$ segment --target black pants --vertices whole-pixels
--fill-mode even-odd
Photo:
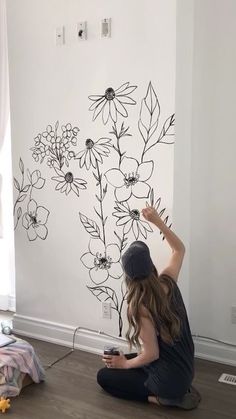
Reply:
[[[97,377],[97,381],[100,386],[107,392],[116,397],[125,399],[130,400],[143,401],[147,402],[150,395],[151,395],[148,390],[144,384],[147,379],[148,375],[142,368],[122,369],[110,369],[106,367],[98,371]],[[128,359],[134,358],[138,354],[129,354],[124,356]]]

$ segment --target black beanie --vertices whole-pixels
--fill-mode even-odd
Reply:
[[[122,262],[123,268],[128,277],[132,279],[141,279],[146,277],[150,275],[154,268],[154,266],[150,254],[149,248],[144,242],[140,241],[134,241],[125,252],[122,257]]]

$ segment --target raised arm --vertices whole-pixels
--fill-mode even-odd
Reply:
[[[170,258],[167,266],[161,274],[165,274],[168,275],[176,281],[177,281],[178,277],[182,264],[185,252],[185,248],[183,243],[175,233],[168,227],[166,225],[153,207],[147,207],[142,210],[142,214],[147,221],[151,222],[162,232],[166,239],[172,251],[172,254]]]

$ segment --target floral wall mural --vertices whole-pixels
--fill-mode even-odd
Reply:
[[[121,257],[126,246],[135,240],[146,240],[153,230],[150,224],[141,218],[140,206],[145,205],[155,206],[167,225],[171,227],[169,216],[162,204],[163,198],[157,194],[158,187],[152,178],[158,155],[158,147],[170,147],[174,142],[174,114],[165,115],[165,110],[161,111],[161,107],[152,82],[148,84],[145,96],[141,101],[141,107],[137,105],[138,86],[125,82],[117,88],[108,87],[103,94],[88,95],[90,103],[89,110],[92,114],[92,124],[102,124],[104,135],[97,139],[87,138],[78,127],[69,122],[60,126],[59,122],[47,125],[45,130],[35,135],[34,144],[30,149],[37,168],[32,172],[25,168],[21,157],[19,161],[20,177],[14,179],[16,194],[14,210],[15,229],[24,228],[28,242],[46,240],[50,232],[50,225],[53,221],[53,208],[47,209],[43,204],[43,191],[46,183],[50,182],[51,192],[64,194],[64,199],[74,193],[78,200],[78,206],[72,209],[78,214],[78,220],[87,235],[87,242],[83,244],[84,250],[80,257],[80,262],[87,272],[85,284],[92,296],[99,301],[109,301],[117,317],[118,333],[121,337],[123,329],[123,311],[126,294],[121,263]],[[138,158],[131,155],[125,148],[124,140],[133,136],[128,122],[130,107],[137,109],[137,126],[142,144]],[[92,178],[96,191],[93,197],[93,207],[88,209],[88,213],[80,211],[80,200],[86,200],[86,195],[91,194],[88,185]],[[41,201],[34,199],[35,189],[40,190]],[[111,210],[108,214],[104,204],[108,198]],[[43,174],[45,165],[51,174],[50,178]]]

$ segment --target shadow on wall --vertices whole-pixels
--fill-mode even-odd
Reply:
[[[88,175],[93,177],[96,183],[97,191],[94,198],[95,202],[94,211],[95,220],[88,218],[86,214],[79,213],[80,220],[89,237],[88,248],[81,257],[81,261],[88,270],[92,285],[86,285],[90,292],[100,301],[110,301],[112,309],[117,312],[119,321],[119,336],[121,336],[123,327],[122,310],[126,296],[123,282],[121,282],[120,294],[106,284],[109,278],[114,278],[118,280],[122,277],[121,256],[127,244],[128,236],[133,236],[135,240],[146,239],[148,234],[153,231],[149,223],[140,219],[140,211],[130,206],[129,201],[131,197],[135,199],[146,199],[146,205],[154,206],[162,217],[165,212],[165,208],[161,208],[161,197],[155,198],[154,191],[151,184],[155,161],[146,159],[146,153],[159,144],[173,145],[175,119],[174,114],[167,118],[159,130],[160,105],[155,91],[150,81],[147,89],[146,96],[142,99],[138,122],[138,126],[143,142],[143,148],[139,160],[127,155],[127,151],[121,148],[121,139],[131,135],[129,127],[125,125],[124,119],[128,117],[128,106],[136,106],[136,101],[130,96],[137,88],[128,82],[115,89],[108,87],[103,95],[92,95],[88,97],[92,103],[89,110],[93,112],[93,122],[100,117],[105,127],[111,122],[111,130],[103,137],[94,141],[88,137],[82,149],[77,145],[79,128],[69,123],[60,127],[58,120],[54,126],[48,125],[45,131],[37,135],[34,140],[35,144],[31,149],[33,159],[40,164],[46,163],[53,172],[51,179],[55,186],[55,191],[67,195],[74,193],[78,198],[87,188],[87,181],[77,176],[71,166],[74,161],[79,168],[88,171]],[[38,169],[31,172],[25,169],[22,159],[19,159],[20,179],[14,178],[14,185],[17,194],[14,204],[14,221],[15,229],[20,228],[20,222],[26,232],[26,236],[31,243],[37,240],[46,240],[48,233],[47,225],[50,214],[49,210],[33,199],[34,189],[44,189],[46,180]],[[106,224],[108,216],[104,214],[104,202],[108,190],[108,186],[114,189],[114,211],[112,215],[116,220],[117,231],[114,231],[114,243],[108,243],[106,237]],[[104,160],[110,157],[111,153],[117,153],[117,167],[112,167],[103,172],[102,167]],[[170,228],[169,217],[166,214],[164,221]]]

